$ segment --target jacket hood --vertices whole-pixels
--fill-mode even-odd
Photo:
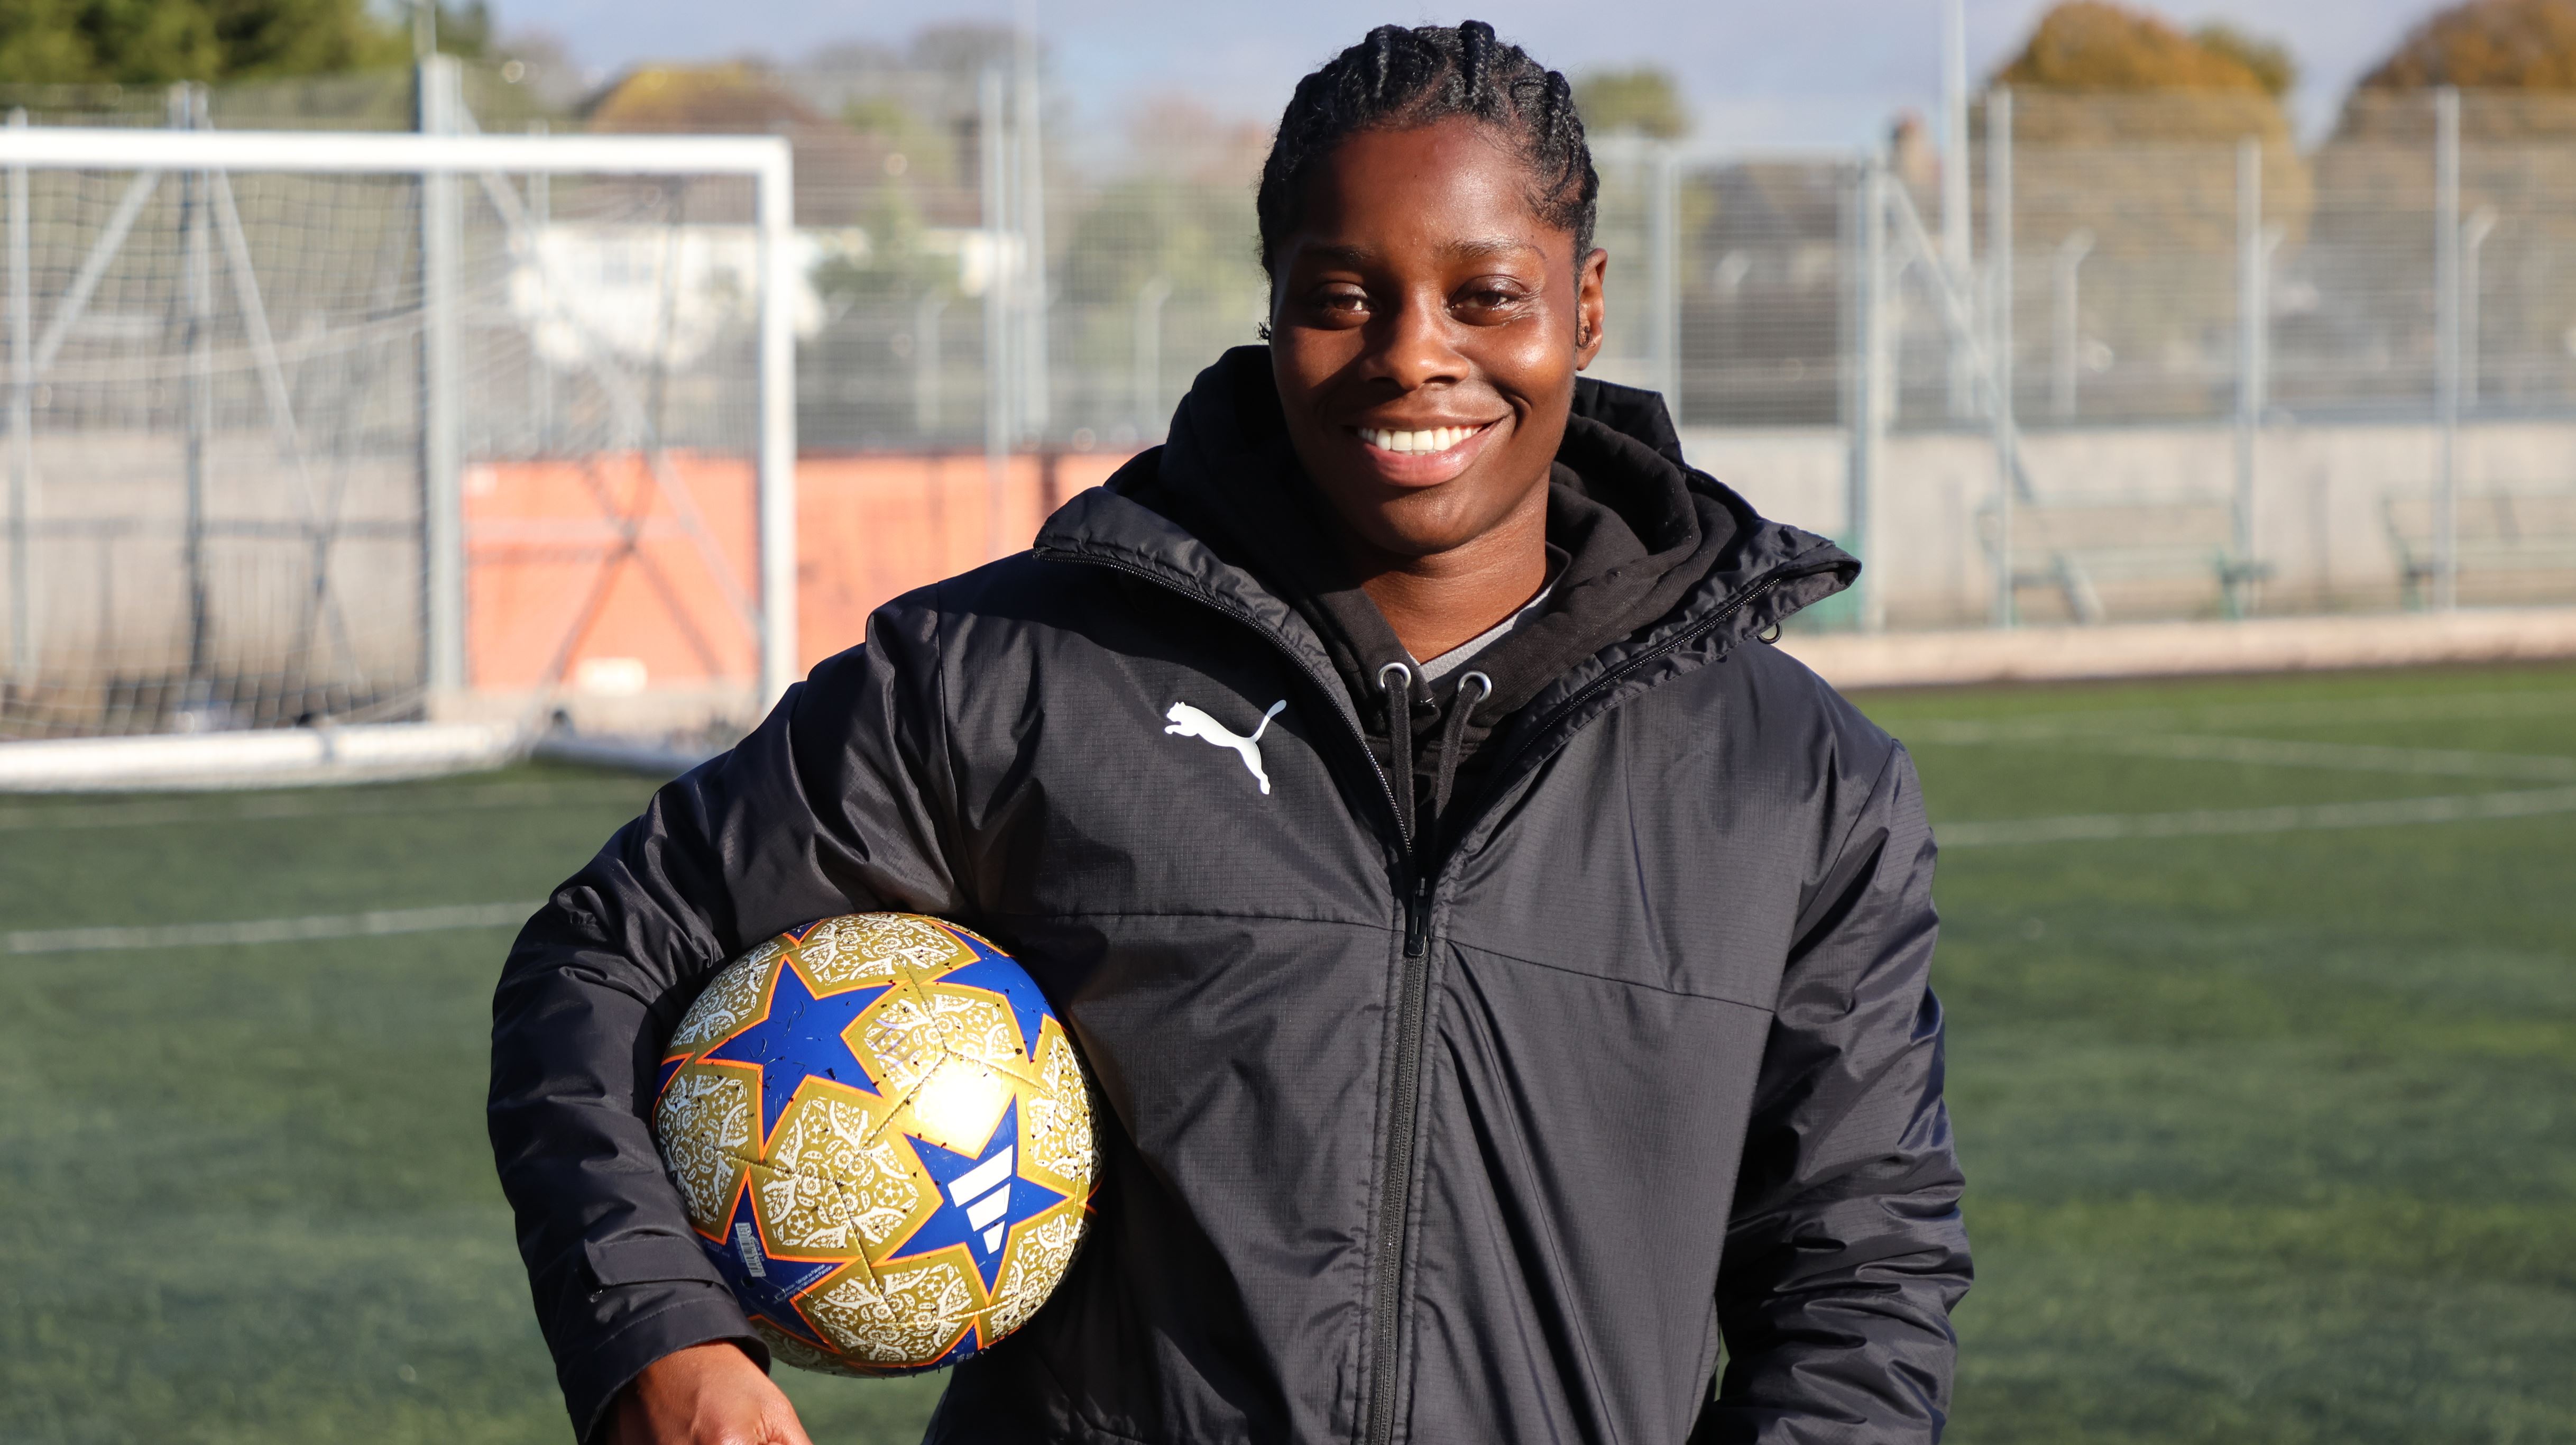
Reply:
[[[1673,614],[1719,605],[1771,579],[1776,585],[1734,619],[1733,636],[1750,635],[1851,584],[1859,563],[1823,537],[1760,516],[1739,494],[1685,461],[1676,429],[1658,393],[1581,377],[1551,483],[1548,535],[1554,584],[1544,612],[1502,642],[1539,666],[1513,668],[1518,686],[1499,684],[1489,709],[1508,712],[1599,649]],[[1117,552],[1220,588],[1252,580],[1303,614],[1326,613],[1326,643],[1339,669],[1369,677],[1387,660],[1410,660],[1348,571],[1319,514],[1322,505],[1289,448],[1264,346],[1235,347],[1201,373],[1175,414],[1168,443],[1139,454],[1101,486],[1074,497],[1048,520],[1035,541],[1040,552]]]
[[[1435,791],[1445,803],[1451,767],[1524,707],[1612,649],[1727,607],[1725,641],[1759,632],[1852,581],[1859,563],[1821,537],[1760,517],[1740,495],[1687,463],[1665,405],[1656,393],[1582,378],[1551,477],[1547,526],[1551,587],[1542,611],[1475,656],[1473,668],[1491,683],[1458,729]],[[1288,442],[1266,347],[1233,348],[1201,374],[1175,414],[1168,443],[1137,456],[1104,484],[1069,501],[1040,529],[1039,554],[1104,557],[1155,570],[1252,613],[1292,609],[1345,684],[1365,731],[1389,764],[1439,727],[1467,669],[1439,689],[1415,683],[1400,726],[1377,681],[1389,663],[1415,663],[1368,597],[1331,536],[1323,506]]]

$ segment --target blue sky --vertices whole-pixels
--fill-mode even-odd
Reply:
[[[1744,145],[1854,144],[1873,138],[1898,108],[1932,109],[1938,92],[1938,0],[1479,0],[1467,9],[1560,70],[1657,62],[1684,78],[1706,139]],[[1178,91],[1195,95],[1222,113],[1273,118],[1297,76],[1378,22],[1455,21],[1460,4],[1425,5],[1416,0],[1310,0],[1252,5],[1226,0],[1038,0],[1039,26],[1054,52],[1058,75],[1083,109],[1108,118],[1141,96]],[[1012,0],[916,0],[904,5],[855,0],[493,0],[503,29],[539,27],[564,39],[582,64],[605,75],[639,60],[706,59],[754,52],[780,61],[839,39],[899,40],[934,19],[1010,19]],[[2321,126],[2351,82],[2433,7],[2432,0],[2227,0],[2227,4],[2165,9],[2184,24],[2218,17],[2289,42],[2307,77],[2298,100],[2305,129]],[[1980,74],[2021,40],[2048,0],[1968,0],[1971,67]]]

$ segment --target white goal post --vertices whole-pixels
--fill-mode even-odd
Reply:
[[[42,645],[31,630],[48,601],[30,589],[65,589],[66,566],[49,572],[35,548],[70,545],[41,539],[30,521],[37,399],[76,385],[91,387],[85,417],[105,406],[96,393],[149,386],[154,407],[205,361],[164,340],[115,376],[99,368],[56,383],[65,341],[136,317],[84,315],[162,177],[196,178],[196,221],[189,253],[163,264],[154,297],[127,309],[175,312],[180,289],[239,308],[236,386],[245,418],[267,397],[264,417],[236,423],[278,431],[281,451],[295,438],[297,409],[278,358],[292,349],[282,332],[272,334],[259,290],[280,280],[255,263],[228,177],[371,178],[417,189],[417,289],[404,291],[403,336],[418,335],[419,412],[391,424],[418,427],[418,541],[419,592],[416,705],[431,710],[468,688],[468,460],[454,425],[457,338],[452,296],[457,258],[442,253],[441,229],[457,236],[459,199],[485,208],[486,231],[508,231],[513,264],[524,270],[580,265],[587,252],[548,249],[530,227],[525,196],[555,176],[642,185],[648,178],[713,178],[750,192],[746,268],[757,275],[750,351],[757,357],[756,445],[750,448],[749,580],[720,565],[719,545],[668,476],[653,476],[678,518],[610,517],[607,526],[624,525],[630,552],[639,531],[653,525],[695,547],[740,632],[734,635],[756,666],[757,708],[773,702],[798,674],[796,520],[796,310],[800,296],[789,141],[777,136],[552,136],[0,127],[0,174],[7,180],[8,322],[0,340],[9,400],[0,470],[6,473],[10,595],[0,597],[11,618],[8,667],[20,683]],[[648,436],[656,426],[665,376],[657,373],[649,399],[631,382],[602,377],[600,408],[620,411]],[[77,173],[43,187],[86,187],[79,222],[57,225],[42,196],[30,207],[30,175]],[[322,228],[282,204],[267,221],[272,232]],[[41,290],[30,277],[30,209],[48,267]],[[686,380],[690,359],[664,347],[653,364]],[[352,416],[386,411],[381,391],[340,405]],[[573,645],[567,640],[547,684],[560,688]],[[292,244],[281,259],[260,258],[271,272],[294,270]],[[107,637],[116,615],[101,601],[96,632]],[[361,240],[371,243],[388,225],[376,216]],[[522,521],[527,535],[565,524]],[[659,265],[677,267],[676,239]],[[694,236],[699,253],[723,248]],[[165,411],[152,424],[169,433]],[[328,373],[328,357],[307,369]]]

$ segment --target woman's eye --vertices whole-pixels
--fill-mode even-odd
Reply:
[[[1325,291],[1315,295],[1311,303],[1317,311],[1328,317],[1347,318],[1365,314],[1368,303],[1366,293],[1354,289],[1345,288]]]
[[[1496,285],[1470,287],[1457,295],[1453,303],[1453,309],[1472,315],[1493,315],[1510,311],[1526,299],[1518,288]]]

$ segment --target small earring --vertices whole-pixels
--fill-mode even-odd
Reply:
[[[1272,328],[1266,322],[1257,324],[1256,329],[1256,337],[1263,342],[1270,342],[1273,338]]]

